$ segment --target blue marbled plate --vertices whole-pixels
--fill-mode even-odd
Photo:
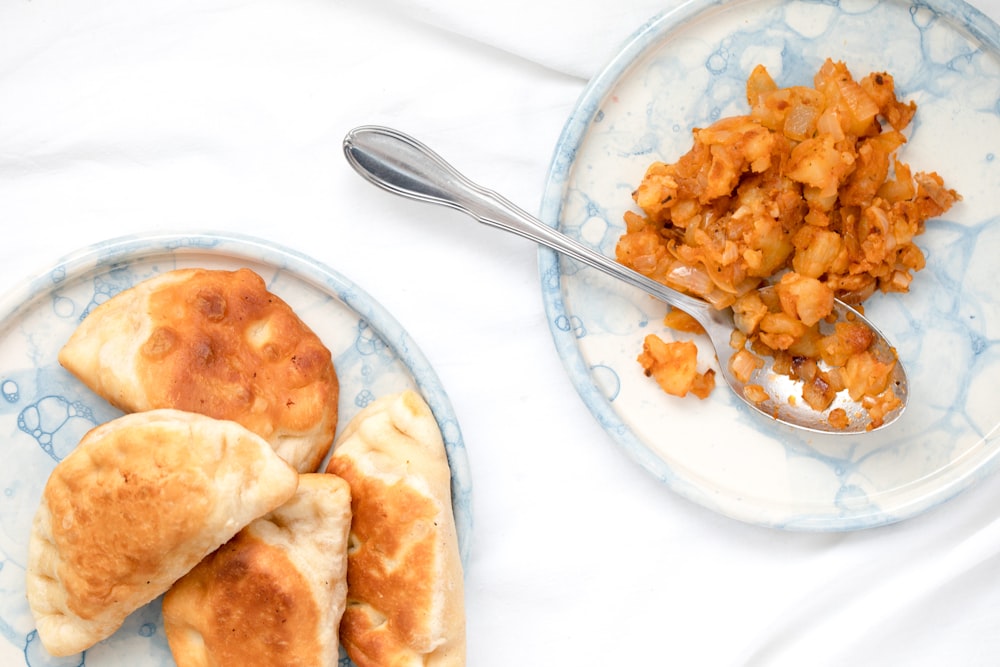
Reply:
[[[550,224],[611,257],[624,227],[622,216],[649,163],[675,160],[691,146],[691,130],[725,116],[746,113],[745,82],[754,65],[764,64],[779,85],[808,85],[825,57],[844,61],[858,79],[872,71],[890,71],[902,96],[920,107],[899,156],[917,171],[936,171],[965,197],[919,239],[929,265],[916,275],[909,294],[873,296],[865,310],[896,344],[911,380],[910,403],[901,420],[883,431],[856,437],[804,434],[757,416],[721,386],[707,400],[670,398],[645,377],[635,359],[648,332],[670,337],[661,323],[665,307],[633,289],[546,250],[539,251],[542,291],[556,347],[580,395],[610,436],[632,458],[676,492],[719,513],[754,524],[787,529],[831,531],[866,528],[909,518],[949,499],[996,468],[1000,399],[1000,282],[996,279],[1000,236],[1000,29],[980,12],[957,0],[933,3],[878,0],[695,2],[648,22],[588,86],[563,131],[552,162],[541,215]],[[702,360],[715,360],[706,341],[700,341]]]
[[[463,562],[467,559],[472,529],[471,478],[460,428],[447,396],[431,366],[401,326],[361,289],[329,268],[295,252],[254,239],[230,235],[164,235],[115,239],[83,250],[11,293],[0,304],[0,436],[4,441],[4,463],[0,475],[0,664],[36,667],[174,665],[163,632],[159,601],[133,613],[117,633],[81,655],[59,659],[50,657],[37,640],[25,596],[25,566],[30,526],[49,472],[87,430],[120,414],[58,366],[57,353],[88,309],[140,281],[166,271],[184,267],[231,269],[248,266],[262,276],[270,290],[287,301],[332,351],[340,384],[339,429],[376,397],[410,388],[419,391],[432,409],[443,434],[452,474],[453,504]]]

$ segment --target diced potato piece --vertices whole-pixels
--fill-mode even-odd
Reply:
[[[769,277],[785,266],[794,249],[788,235],[779,221],[771,218],[758,218],[755,222],[753,228],[753,236],[755,248],[761,252],[759,265],[753,270],[748,272],[751,276],[760,277]]]
[[[737,299],[732,306],[733,310],[734,323],[737,329],[747,335],[755,333],[763,317],[768,313],[768,309],[762,300],[758,292],[753,291]]]
[[[822,338],[820,342],[820,354],[823,361],[832,367],[843,367],[852,356],[867,351],[875,339],[874,332],[866,325],[859,322],[843,322],[835,324],[834,333]]]
[[[833,290],[815,278],[802,276],[794,272],[789,272],[784,275],[775,287],[784,313],[799,320],[808,327],[812,326],[828,316],[832,313],[835,300]]]
[[[842,129],[853,136],[863,136],[878,129],[874,119],[879,111],[879,106],[859,83],[855,81],[845,64],[828,59],[822,66],[814,78],[814,87],[826,97],[827,106],[839,108],[842,112]]]
[[[677,196],[677,184],[668,165],[657,161],[648,167],[642,182],[632,195],[634,200],[648,215]]]
[[[804,334],[808,328],[805,324],[793,316],[783,312],[765,314],[760,324],[760,339],[773,349],[784,350],[793,344],[795,340]]]
[[[855,166],[839,194],[840,203],[845,206],[862,206],[871,202],[882,185],[888,178],[891,156],[906,140],[900,132],[892,131],[865,138],[857,144]]]
[[[642,352],[637,359],[648,376],[652,376],[662,389],[668,394],[683,397],[691,390],[697,376],[697,347],[692,341],[681,341],[667,342],[655,335],[651,334],[645,337]]]
[[[704,173],[706,178],[704,190],[699,197],[699,201],[704,204],[720,197],[728,196],[736,186],[744,170],[760,172],[768,168],[771,162],[771,151],[775,140],[773,135],[749,116],[739,116],[718,121],[707,128],[695,130],[695,141],[709,147],[711,159]]]
[[[659,234],[652,227],[647,227],[623,236],[618,242],[616,250],[619,261],[629,266],[634,270],[648,276],[654,275],[659,267],[670,259],[667,249],[663,247]]]
[[[872,353],[865,351],[851,356],[840,370],[841,377],[853,401],[861,401],[866,395],[873,396],[880,394],[887,389],[894,366],[894,362],[889,363],[879,360]]]
[[[814,325],[810,327],[787,348],[786,352],[793,356],[814,359],[820,358],[820,344],[824,335],[820,332],[819,327]]]
[[[796,251],[792,261],[792,269],[799,275],[811,278],[819,278],[834,266],[835,262],[840,258],[844,249],[840,234],[836,232],[808,225],[801,228],[806,234],[797,234]],[[798,240],[800,236],[804,238],[804,243],[800,247]]]
[[[852,154],[839,148],[834,139],[828,135],[821,135],[801,142],[792,151],[786,172],[789,178],[817,189],[820,196],[828,196],[836,194],[842,180],[852,170],[855,160]]]

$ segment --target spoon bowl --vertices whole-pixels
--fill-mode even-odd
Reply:
[[[350,131],[345,138],[343,148],[348,162],[365,179],[383,189],[403,197],[441,205],[466,213],[481,223],[519,235],[623,281],[689,314],[703,327],[715,350],[721,375],[735,394],[754,410],[770,419],[794,427],[820,433],[851,434],[870,432],[884,427],[896,420],[904,410],[908,394],[906,376],[893,348],[882,333],[858,311],[839,300],[835,301],[833,315],[821,325],[831,331],[836,322],[862,322],[870,328],[876,339],[871,350],[878,359],[895,362],[891,382],[901,404],[876,424],[865,409],[842,390],[827,411],[814,410],[801,399],[801,383],[774,371],[771,357],[763,357],[765,363],[744,381],[731,372],[730,361],[737,350],[729,343],[735,327],[731,308],[717,309],[705,301],[679,292],[626,267],[548,226],[498,194],[472,182],[430,149],[410,136],[389,128],[363,125]],[[833,426],[828,418],[830,411],[839,408],[847,413],[847,425]],[[769,398],[759,402],[748,397],[748,387],[761,387]]]

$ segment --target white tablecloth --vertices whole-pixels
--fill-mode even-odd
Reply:
[[[481,7],[462,0],[101,0],[4,0],[0,10],[0,285],[12,285],[80,247],[115,236],[159,230],[237,231],[286,245],[311,255],[357,282],[400,321],[435,367],[459,417],[471,464],[476,528],[466,575],[469,664],[475,667],[526,665],[1000,665],[1000,479],[992,477],[930,513],[887,527],[847,534],[790,533],[754,527],[709,512],[675,495],[621,454],[578,398],[554,350],[540,296],[536,249],[526,241],[475,224],[456,213],[391,197],[363,182],[344,162],[340,140],[355,125],[374,123],[396,127],[426,141],[471,177],[536,211],[555,141],[585,84],[641,24],[673,3],[669,0],[511,0]],[[1000,20],[1000,0],[978,0],[979,9]]]

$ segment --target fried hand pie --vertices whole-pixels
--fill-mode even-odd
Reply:
[[[350,491],[347,483],[334,475],[317,473],[301,475],[297,492],[287,503],[253,522],[172,586],[163,599],[164,628],[177,667],[336,667],[338,663],[338,630],[346,601],[347,544],[350,525]]]
[[[441,433],[429,407],[416,392],[407,391],[377,399],[353,418],[339,437],[327,469],[350,483],[352,498],[352,519],[348,565],[348,602],[340,627],[340,641],[357,667],[393,665],[461,666],[465,664],[465,621],[462,568],[451,501],[450,471]]]
[[[315,472],[329,452],[337,425],[338,380],[329,350],[286,302],[268,291],[262,278],[250,269],[231,270],[179,269],[148,279],[102,303],[86,316],[59,353],[59,362],[95,392],[125,412],[173,408],[235,421],[268,440],[279,454],[301,472]]]
[[[236,423],[175,410],[157,410],[123,416],[92,429],[66,458],[56,465],[46,483],[30,534],[26,585],[27,596],[41,642],[52,656],[77,654],[112,634],[130,613],[164,593],[176,581],[248,523],[286,502],[296,491],[299,475],[265,440]]]

